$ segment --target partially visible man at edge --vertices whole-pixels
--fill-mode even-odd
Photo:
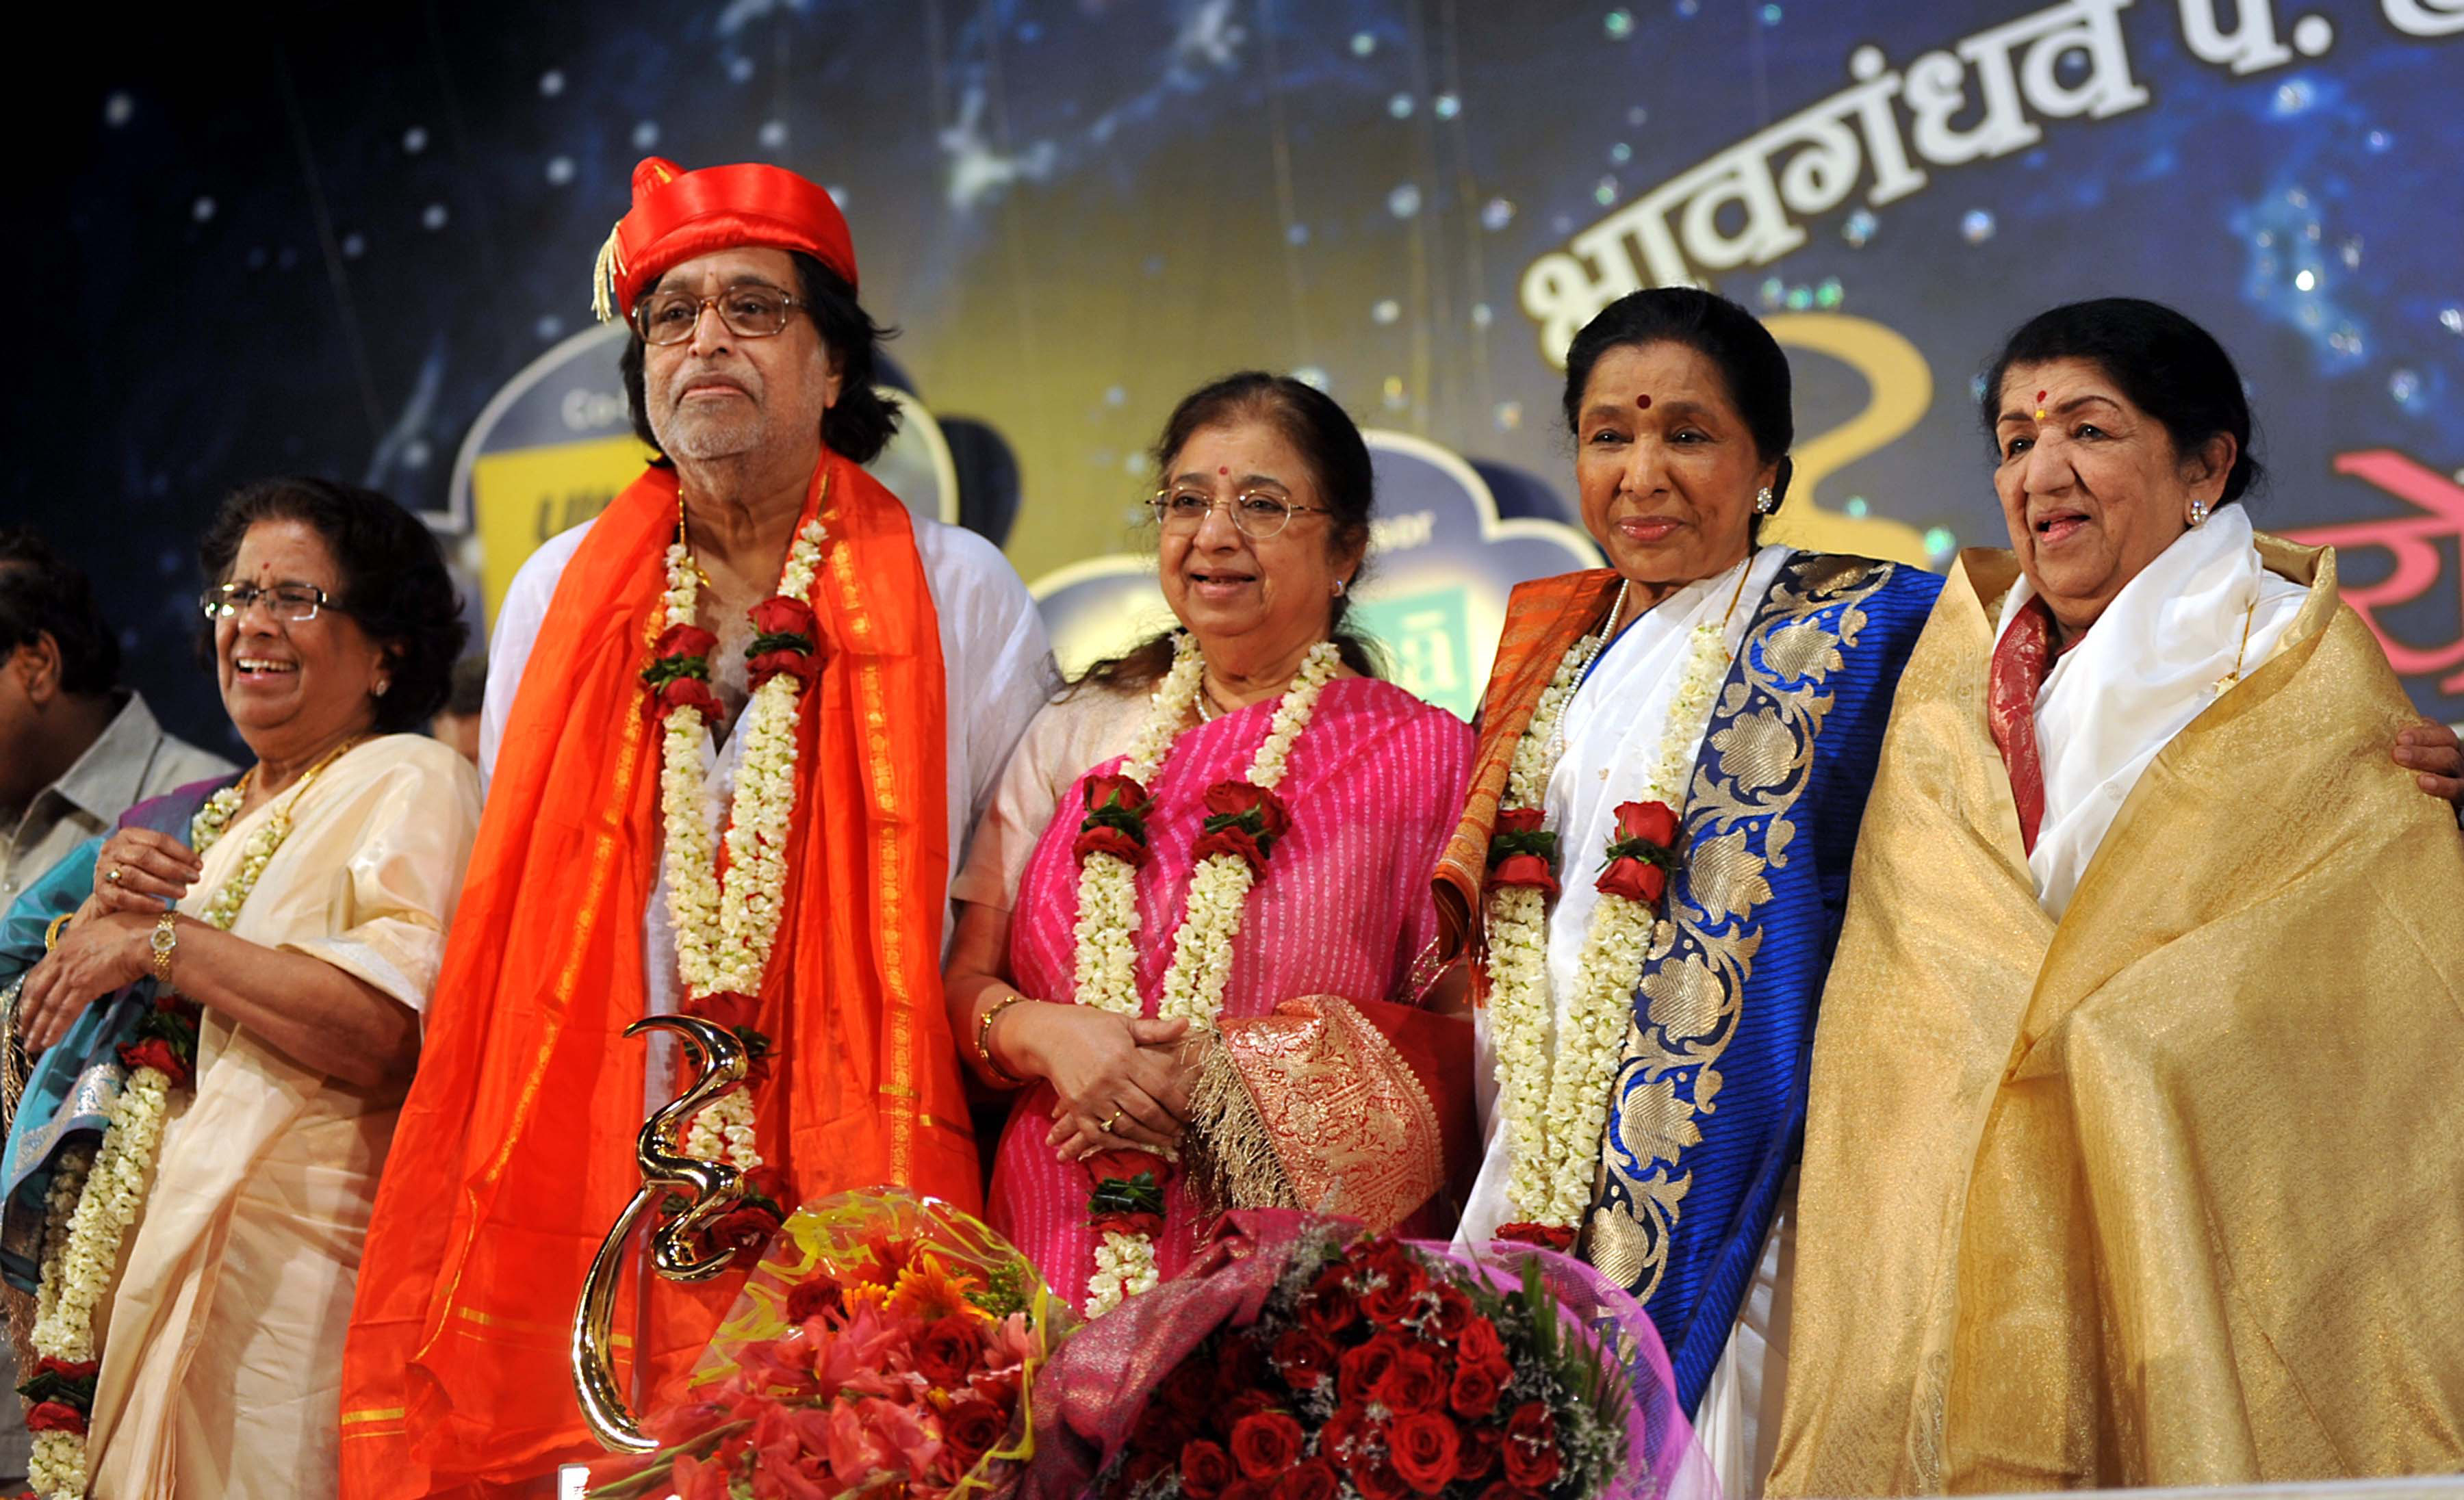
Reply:
[[[839,1189],[891,1182],[975,1208],[980,1171],[939,982],[949,871],[1016,739],[1049,689],[1048,647],[1027,592],[996,548],[974,535],[915,518],[862,468],[893,434],[896,410],[871,387],[878,329],[855,301],[857,267],[846,223],[826,191],[764,164],[683,170],[649,158],[632,175],[633,206],[601,256],[600,311],[632,325],[623,367],[637,431],[665,454],[592,522],[549,541],[516,576],[496,624],[481,734],[490,797],[410,1095],[377,1204],[351,1329],[342,1400],[342,1493],[351,1500],[522,1492],[561,1461],[595,1455],[565,1367],[569,1319],[592,1252],[639,1182],[631,1142],[647,1108],[675,1094],[674,1054],[621,1036],[643,1015],[684,1009],[755,1036],[767,1054],[751,1086],[702,1112],[686,1149],[746,1169],[780,1211]],[[714,1281],[621,1296],[618,1373],[641,1411],[681,1381],[742,1283],[736,1268]]]
[[[30,527],[0,528],[0,911],[84,840],[108,832],[128,806],[187,783],[231,773],[230,763],[164,731],[140,694],[118,687],[121,650],[83,573],[59,556]],[[21,1401],[0,1394],[0,1483],[13,1483],[26,1476],[30,1448]],[[0,1385],[11,1392],[19,1379],[11,1349],[0,1339]]]
[[[0,528],[0,906],[85,839],[107,832],[126,807],[177,785],[231,772],[230,762],[165,732],[139,693],[119,688],[120,647],[82,572],[61,558],[30,527]]]

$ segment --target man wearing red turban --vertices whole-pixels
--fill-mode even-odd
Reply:
[[[974,1207],[979,1170],[938,978],[953,857],[1049,678],[1046,642],[1027,593],[996,548],[974,535],[914,518],[862,468],[893,433],[896,409],[871,387],[876,328],[856,302],[857,265],[846,222],[826,191],[784,168],[750,164],[692,171],[653,158],[635,169],[632,207],[602,254],[596,288],[602,313],[632,326],[623,366],[637,430],[664,455],[592,522],[549,541],[517,574],[497,620],[481,739],[492,791],[367,1242],[341,1392],[343,1493],[353,1500],[499,1493],[593,1453],[566,1371],[571,1312],[598,1241],[639,1185],[632,1141],[646,1108],[672,1096],[673,1068],[621,1033],[645,1015],[682,1009],[736,1029],[758,1058],[750,1086],[701,1112],[685,1148],[740,1168],[779,1210],[836,1190],[888,1182]],[[627,1281],[618,1305],[618,1370],[639,1407],[676,1389],[741,1284],[735,1271],[700,1286]],[[753,1212],[726,1222],[754,1238],[767,1225]]]

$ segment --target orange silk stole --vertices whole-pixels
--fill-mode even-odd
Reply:
[[[1525,582],[1513,589],[1479,719],[1480,737],[1463,814],[1433,874],[1443,957],[1450,960],[1477,943],[1489,845],[1516,747],[1567,651],[1603,619],[1620,581],[1617,572],[1603,567]],[[1476,962],[1473,971],[1478,991],[1485,995],[1485,977]]]
[[[510,719],[407,1101],[375,1208],[350,1331],[341,1404],[343,1493],[356,1499],[477,1493],[599,1451],[582,1423],[565,1359],[572,1310],[595,1246],[638,1184],[633,1143],[644,1111],[646,1044],[621,1035],[648,1007],[642,921],[658,878],[660,735],[638,677],[662,623],[665,551],[675,532],[677,478],[654,468],[618,496],[561,576]],[[761,1157],[785,1171],[799,1199],[885,1182],[977,1208],[979,1172],[937,970],[948,863],[944,669],[934,603],[904,506],[857,464],[826,452],[814,476],[829,538],[813,595],[826,667],[803,697],[783,927],[761,996],[759,1024],[778,1054],[755,1096]],[[648,1328],[646,1351],[619,1332],[619,1379],[667,1391],[691,1368],[742,1280],[733,1273],[698,1288],[657,1283],[645,1324],[629,1275],[616,1313],[619,1331]],[[626,1366],[647,1357],[647,1383]]]

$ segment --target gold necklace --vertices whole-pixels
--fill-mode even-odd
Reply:
[[[2214,684],[2214,693],[2220,696],[2236,685],[2241,678],[2256,601],[2255,596],[2246,608],[2244,626],[2233,669]]]
[[[715,588],[715,583],[699,562],[691,546],[687,524],[684,497],[680,486],[677,496],[677,532],[678,545],[684,550],[687,562],[703,588]]]

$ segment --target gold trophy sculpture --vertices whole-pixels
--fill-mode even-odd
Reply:
[[[700,1246],[701,1232],[735,1205],[741,1194],[740,1174],[732,1166],[682,1154],[678,1136],[694,1113],[743,1083],[748,1069],[745,1048],[731,1030],[700,1018],[678,1014],[649,1017],[627,1027],[626,1036],[662,1027],[678,1033],[700,1070],[682,1095],[648,1117],[637,1137],[637,1158],[643,1181],[604,1240],[588,1270],[575,1315],[570,1347],[570,1364],[579,1402],[592,1433],[610,1451],[648,1453],[658,1446],[629,1413],[613,1373],[611,1335],[614,1297],[632,1230],[643,1214],[670,1193],[692,1193],[691,1204],[651,1230],[652,1265],[661,1277],[690,1284],[716,1276],[737,1258],[733,1246],[705,1253]]]

